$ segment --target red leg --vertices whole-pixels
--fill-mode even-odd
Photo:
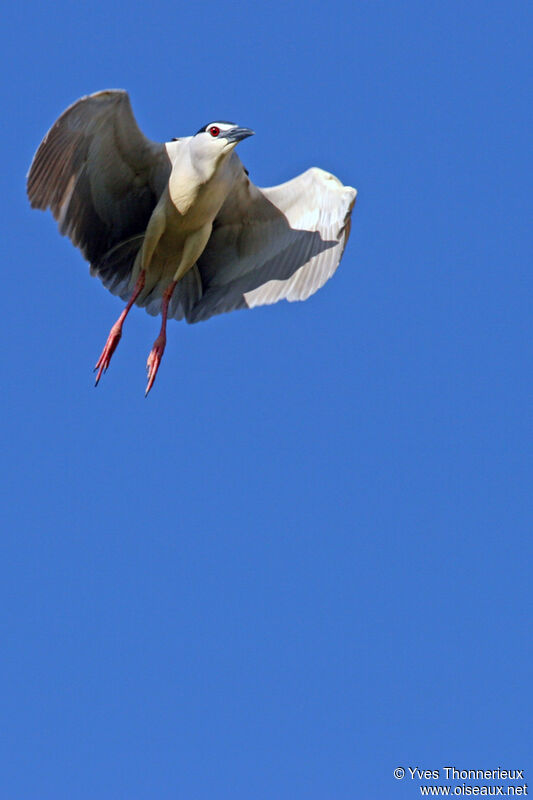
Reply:
[[[164,292],[162,300],[162,323],[160,333],[154,344],[147,361],[148,381],[145,396],[147,396],[153,385],[165,349],[166,341],[166,327],[168,308],[177,281],[173,281]]]
[[[122,328],[124,321],[132,306],[144,287],[145,281],[145,272],[143,269],[140,274],[131,297],[116,323],[112,327],[104,348],[95,366],[94,371],[98,370],[95,386],[97,386],[102,375],[107,370],[112,356],[119,342],[122,335]]]

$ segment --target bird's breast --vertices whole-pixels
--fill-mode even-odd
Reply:
[[[220,169],[207,181],[201,182],[197,175],[185,173],[177,170],[171,174],[169,182],[169,197],[173,206],[183,220],[183,225],[187,228],[194,229],[213,221],[225,200],[233,182],[229,179],[225,169]]]

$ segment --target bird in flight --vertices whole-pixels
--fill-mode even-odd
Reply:
[[[81,98],[60,115],[39,146],[27,176],[27,192],[32,208],[51,209],[62,234],[68,236],[90,264],[90,273],[99,277],[107,289],[127,303],[111,331],[95,367],[97,386],[121,338],[124,321],[134,303],[153,315],[162,315],[161,329],[147,360],[148,380],[146,394],[151,390],[166,346],[166,324],[169,317],[194,323],[231,310],[275,303],[280,299],[303,300],[317,291],[335,273],[349,236],[351,212],[358,192],[324,170],[313,168],[278,186],[261,189],[252,183],[234,148],[254,131],[227,121],[211,121],[194,135],[159,144],[145,137],[135,121],[127,91],[105,90]]]

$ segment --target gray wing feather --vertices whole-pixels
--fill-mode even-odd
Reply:
[[[91,272],[100,276],[105,284],[114,292],[123,281],[125,272],[132,267],[131,258],[135,241],[138,248],[152,212],[167,182],[171,167],[164,145],[150,141],[142,134],[134,118],[127,92],[120,90],[107,90],[83,97],[67,109],[54,124],[37,150],[28,174],[27,191],[32,207],[42,209],[50,208],[63,235],[67,235],[91,264]],[[109,263],[114,263],[119,273],[113,277],[109,271]],[[124,262],[118,261],[119,254],[128,259]],[[116,247],[127,244],[116,252]]]
[[[274,303],[281,299],[304,300],[318,290],[334,273],[341,259],[350,232],[350,216],[357,194],[355,189],[345,186],[334,176],[317,168],[312,168],[301,175],[279,186],[263,189],[253,186],[243,170],[215,221],[212,234],[205,250],[197,264],[203,287],[202,295],[186,315],[188,322],[196,322],[227,311]]]

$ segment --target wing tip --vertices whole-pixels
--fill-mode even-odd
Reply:
[[[89,99],[93,99],[97,100],[100,99],[119,98],[129,97],[127,90],[123,89],[104,89],[96,92],[90,93],[81,97],[72,104],[74,105],[81,101]]]
[[[355,204],[358,194],[358,190],[352,186],[343,184],[339,178],[333,174],[317,166],[311,168],[306,172],[310,173],[330,190],[338,191],[346,194],[350,201],[348,212],[349,214],[351,212]]]

